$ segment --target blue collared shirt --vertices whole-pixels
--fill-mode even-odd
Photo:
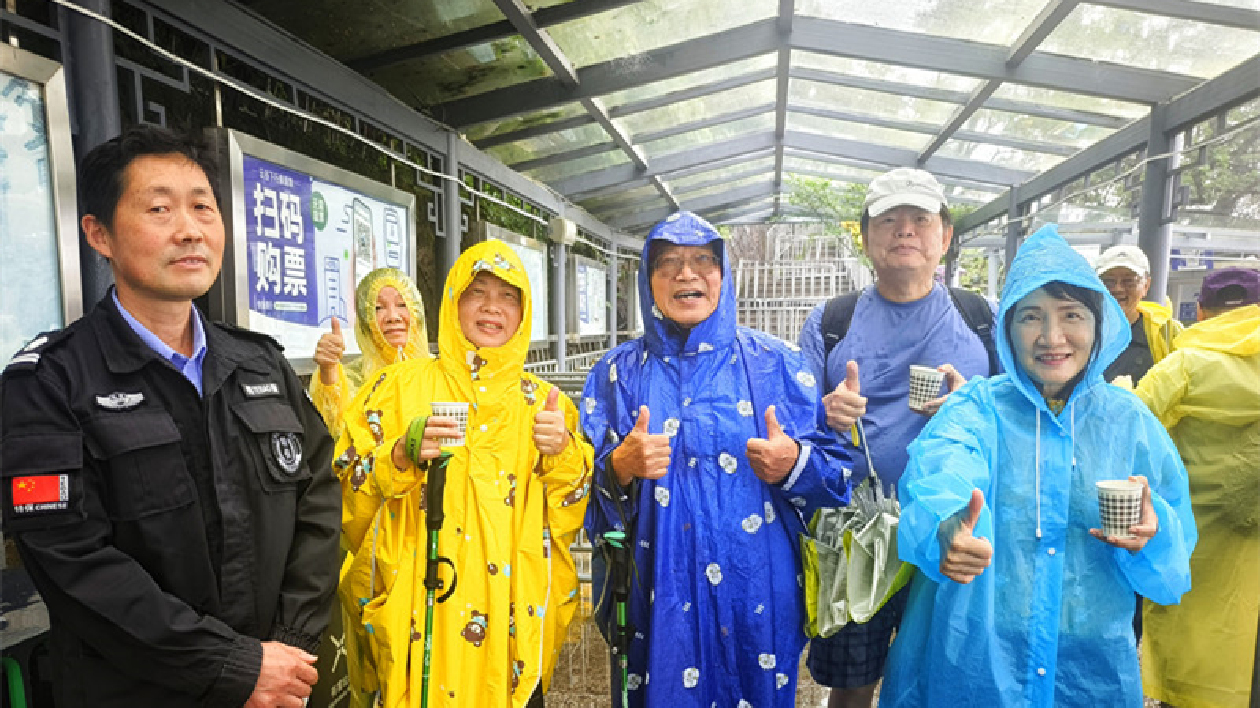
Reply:
[[[190,304],[192,311],[193,333],[193,357],[187,357],[176,351],[161,340],[130,314],[120,303],[115,289],[111,294],[120,314],[141,340],[160,356],[168,361],[194,385],[200,396],[202,392],[202,370],[207,347],[204,327],[199,314],[195,307]]]

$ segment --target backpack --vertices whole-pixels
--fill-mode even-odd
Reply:
[[[984,346],[988,356],[989,375],[995,374],[1000,370],[993,333],[994,315],[987,300],[982,296],[966,289],[950,287],[948,291],[955,307],[967,325],[978,337]],[[826,370],[826,361],[833,349],[846,336],[858,300],[863,291],[859,290],[832,298],[825,306],[821,321],[824,349],[823,365]],[[826,388],[831,389],[830,382],[825,382]]]

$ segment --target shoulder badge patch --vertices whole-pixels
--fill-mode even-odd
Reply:
[[[276,432],[271,435],[271,447],[276,462],[285,473],[291,475],[297,472],[301,462],[302,450],[301,441],[295,433],[285,432]]]
[[[280,395],[280,390],[278,384],[274,382],[269,382],[260,384],[242,384],[242,388],[245,394],[249,398],[254,398]]]
[[[128,410],[136,407],[142,403],[145,399],[144,394],[140,392],[134,393],[114,392],[107,395],[98,395],[95,400],[98,406],[106,410],[119,411]]]

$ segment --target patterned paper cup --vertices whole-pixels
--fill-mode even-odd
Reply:
[[[944,372],[939,371],[932,367],[916,365],[910,365],[909,407],[916,411],[922,410],[927,402],[940,396],[940,392],[944,377]]]
[[[469,406],[468,402],[431,402],[432,415],[450,418],[457,420],[460,436],[451,438],[439,438],[442,447],[460,447],[465,445]]]
[[[1101,528],[1104,535],[1129,539],[1134,537],[1128,529],[1140,521],[1142,494],[1142,484],[1126,480],[1103,480],[1096,483],[1101,520]]]

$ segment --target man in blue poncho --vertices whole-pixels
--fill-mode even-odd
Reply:
[[[998,353],[1007,374],[971,381],[953,394],[909,448],[909,462],[898,486],[903,505],[897,541],[901,558],[918,566],[901,629],[891,650],[879,705],[918,708],[926,706],[1142,707],[1143,697],[1131,619],[1135,592],[1161,604],[1174,604],[1190,587],[1188,558],[1197,540],[1184,465],[1164,429],[1134,394],[1103,382],[1103,371],[1128,344],[1129,327],[1122,311],[1083,258],[1048,225],[1023,244],[1010,269],[998,315]],[[1128,537],[1102,536],[1095,481],[1127,478],[1143,485],[1142,515]]]
[[[798,541],[803,517],[817,507],[843,505],[848,497],[843,474],[849,460],[826,425],[816,381],[797,351],[778,339],[736,325],[734,291],[721,237],[708,222],[684,211],[653,227],[645,246],[638,279],[646,336],[618,346],[593,368],[584,391],[582,424],[596,452],[595,493],[587,515],[587,531],[598,544],[606,531],[623,530],[634,553],[627,612],[632,631],[626,688],[631,706],[793,706],[799,656],[806,642]],[[596,565],[595,587],[604,587],[606,569]],[[615,672],[613,695],[623,692],[619,672]]]

